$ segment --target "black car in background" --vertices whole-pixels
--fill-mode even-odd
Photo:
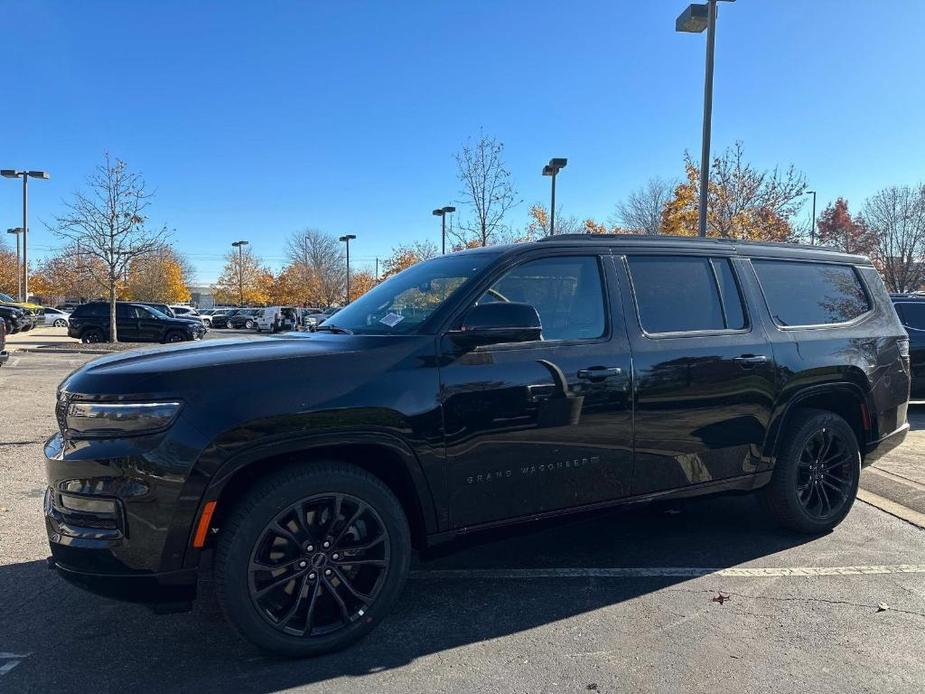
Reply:
[[[212,328],[231,328],[230,321],[237,314],[246,309],[235,308],[237,309],[220,309],[212,314]]]
[[[0,322],[4,323],[6,335],[11,335],[22,331],[31,329],[33,322],[26,310],[12,306],[6,305],[0,305]]]
[[[925,400],[925,295],[917,294],[892,294],[891,299],[901,322],[909,335],[912,382],[911,389],[911,399],[916,400]]]
[[[249,329],[254,329],[257,325],[257,318],[262,309],[256,308],[248,308],[239,310],[229,317],[226,320],[227,327],[238,329],[244,328]]]
[[[0,367],[9,360],[9,354],[6,350],[6,324],[4,320],[0,320]]]
[[[200,573],[208,571],[225,614],[243,635],[266,650],[293,656],[316,655],[348,645],[380,623],[397,600],[408,575],[412,552],[479,530],[638,502],[730,492],[756,492],[782,527],[808,535],[828,532],[846,517],[856,496],[861,469],[904,441],[908,429],[909,341],[876,270],[866,258],[813,247],[665,237],[560,235],[541,242],[475,249],[424,261],[386,280],[329,318],[316,332],[201,343],[176,349],[114,355],[89,362],[60,384],[56,407],[59,430],[45,445],[47,488],[43,510],[55,568],[62,576],[93,591],[131,599],[177,603],[194,598]]]
[[[186,319],[169,316],[146,304],[130,302],[118,302],[116,306],[116,324],[118,340],[124,342],[177,342],[201,339],[207,330],[199,319]],[[89,343],[102,342],[108,340],[110,320],[110,305],[105,302],[93,302],[79,305],[72,313],[69,320],[68,335]]]

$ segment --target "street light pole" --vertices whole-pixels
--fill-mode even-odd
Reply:
[[[16,235],[16,258],[17,280],[17,301],[23,301],[22,288],[22,281],[23,279],[21,267],[21,261],[20,236],[23,232],[22,227],[8,229],[7,233]]]
[[[555,235],[556,178],[559,171],[567,165],[567,158],[551,158],[548,165],[545,165],[542,171],[542,175],[551,177],[551,197],[550,220],[550,236]]]
[[[700,185],[698,231],[699,236],[705,237],[707,233],[707,223],[712,115],[714,60],[717,10],[717,0],[708,0],[707,4],[692,4],[676,19],[676,32],[699,33],[707,29],[702,137],[702,147],[700,167]],[[723,0],[730,3],[736,0]]]
[[[22,224],[23,233],[22,238],[22,267],[21,271],[22,281],[22,293],[24,301],[28,301],[29,292],[28,285],[28,181],[29,177],[47,180],[50,178],[48,172],[37,170],[27,170],[1,169],[0,175],[7,178],[23,178],[23,204],[22,215],[23,219]]]
[[[345,305],[350,304],[350,241],[356,239],[356,236],[352,234],[348,234],[339,238],[340,241],[345,242],[346,246],[346,300]]]
[[[810,245],[814,245],[814,241],[816,224],[816,198],[817,192],[814,190],[809,190],[804,194],[812,194],[813,198],[812,207],[812,221],[810,231]]]
[[[239,288],[239,306],[243,307],[244,303],[243,298],[243,246],[249,245],[249,242],[245,240],[240,240],[232,243],[231,245],[238,248],[239,258],[238,270]]]
[[[433,210],[432,215],[441,217],[441,224],[442,254],[445,255],[446,251],[445,237],[446,233],[446,227],[445,223],[447,214],[455,212],[456,208],[452,206],[445,206],[445,207]]]

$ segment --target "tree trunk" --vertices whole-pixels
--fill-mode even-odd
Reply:
[[[115,281],[110,277],[109,295],[110,311],[110,320],[109,341],[113,343],[117,343],[116,308],[116,296]]]

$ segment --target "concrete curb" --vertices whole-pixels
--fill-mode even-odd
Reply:
[[[857,499],[877,508],[891,515],[907,522],[921,529],[925,529],[925,514],[916,511],[908,508],[900,504],[863,489],[859,489],[857,493]]]

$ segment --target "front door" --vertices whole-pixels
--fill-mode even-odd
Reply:
[[[629,255],[616,261],[625,290],[624,309],[634,316],[630,330],[636,383],[634,495],[720,481],[756,473],[776,393],[774,359],[761,322],[747,311],[743,296],[748,265],[727,257],[660,255]],[[753,305],[761,298],[752,283]]]
[[[632,473],[631,361],[622,319],[610,307],[619,305],[612,266],[604,249],[579,255],[532,255],[496,271],[481,291],[477,302],[507,301],[529,303],[536,308],[544,328],[541,341],[484,346],[467,351],[457,348],[449,337],[442,337],[441,394],[443,405],[450,502],[451,526],[459,527],[608,501],[628,494]]]
[[[164,319],[159,317],[148,307],[138,305],[135,309],[138,315],[138,323],[139,339],[143,341],[161,341],[164,337]]]

